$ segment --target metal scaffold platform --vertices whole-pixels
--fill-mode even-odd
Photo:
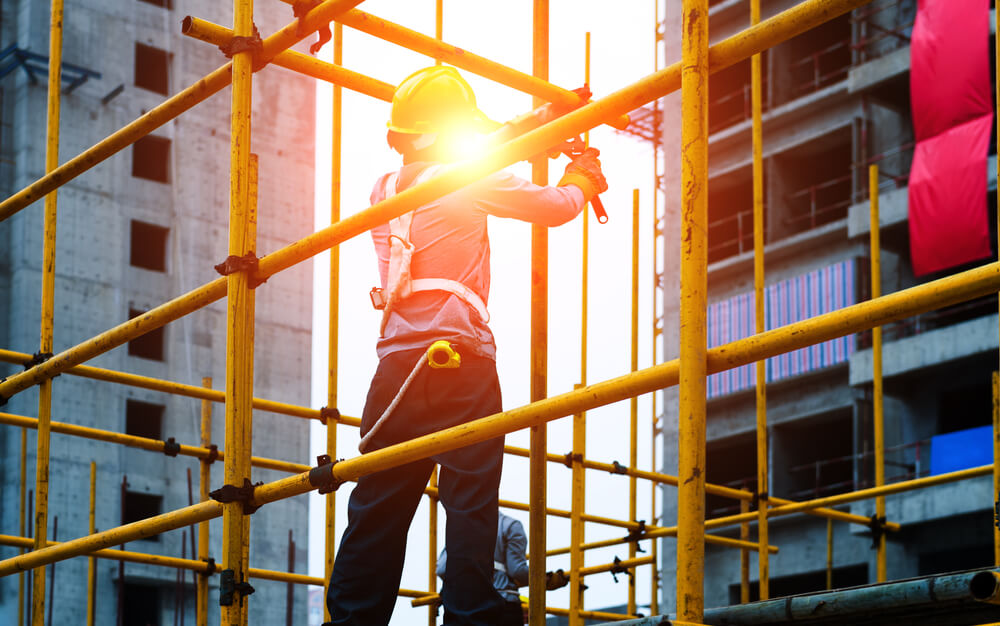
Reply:
[[[760,54],[865,4],[868,0],[806,0],[762,21],[758,0],[749,0],[750,26],[709,46],[709,0],[683,0],[682,59],[593,102],[548,81],[548,1],[534,0],[534,71],[530,75],[443,42],[439,0],[435,38],[359,10],[362,0],[285,1],[295,9],[289,24],[264,38],[255,31],[253,0],[235,0],[232,28],[189,16],[182,23],[185,35],[226,49],[229,60],[90,148],[59,164],[60,69],[72,68],[71,87],[95,73],[61,63],[63,0],[51,0],[46,174],[0,203],[0,222],[23,211],[44,210],[41,337],[36,355],[0,349],[0,360],[25,367],[0,381],[0,404],[29,389],[38,388],[38,417],[0,412],[0,423],[21,429],[21,526],[16,534],[0,534],[0,544],[19,548],[19,554],[0,561],[0,577],[32,574],[30,624],[43,626],[47,598],[45,566],[77,557],[97,558],[148,564],[197,573],[197,624],[208,624],[210,579],[219,581],[221,624],[246,624],[253,609],[251,578],[326,586],[335,556],[336,488],[366,475],[523,429],[532,431],[529,449],[507,446],[506,454],[530,459],[529,502],[501,501],[500,506],[529,511],[530,569],[528,624],[542,626],[548,615],[565,616],[573,626],[595,619],[624,625],[771,624],[967,624],[999,619],[1000,575],[995,569],[886,583],[886,536],[902,526],[886,516],[885,496],[991,475],[1000,484],[1000,451],[991,465],[897,482],[885,481],[881,365],[881,325],[1000,292],[1000,263],[993,262],[883,296],[879,280],[878,168],[870,169],[872,299],[765,331]],[[681,230],[666,233],[657,215],[656,237],[669,237],[680,247],[679,358],[638,367],[638,191],[634,193],[632,235],[631,372],[608,380],[586,381],[586,360],[576,389],[550,397],[547,393],[547,250],[544,230],[533,233],[532,279],[531,403],[356,457],[336,460],[337,429],[358,428],[361,420],[338,411],[337,385],[339,245],[416,208],[603,124],[622,129],[632,113],[638,122],[629,132],[659,142],[660,98],[681,91]],[[56,197],[61,187],[229,86],[232,94],[228,258],[219,267],[219,277],[83,342],[53,355]],[[342,67],[342,30],[345,25],[536,97],[537,103],[556,102],[573,110],[347,218],[340,216],[342,87],[384,101],[392,100],[393,85]],[[803,500],[780,498],[769,491],[764,359],[868,329],[872,331],[874,370],[874,484],[868,488]],[[275,65],[334,85],[332,206],[329,226],[258,259],[256,217],[258,172],[250,116],[255,75]],[[750,59],[753,83],[749,103],[753,158],[754,335],[708,349],[706,335],[708,241],[708,75]],[[188,506],[104,531],[76,529],[77,538],[50,541],[49,461],[52,432],[199,460],[199,500]],[[255,397],[253,383],[255,292],[268,278],[331,250],[330,363],[327,406],[317,409]],[[871,530],[877,553],[876,585],[768,600],[769,558],[780,549],[769,540],[769,520],[794,513]],[[91,379],[97,394],[105,383],[143,388],[200,402],[202,438],[198,443],[142,437],[55,421],[51,413],[51,379],[63,374]],[[153,378],[88,365],[96,357],[225,298],[226,378],[221,389]],[[756,490],[706,482],[706,381],[709,375],[745,365],[756,366]],[[315,490],[326,495],[326,537],[324,578],[250,567],[251,512]],[[255,409],[325,425],[327,453],[314,466],[252,455],[252,417]],[[638,467],[637,397],[673,387],[679,389],[678,475],[657,471],[655,444],[650,469]],[[601,572],[630,573],[647,566],[652,570],[651,611],[677,617],[640,617],[632,574],[622,613],[585,609],[582,579]],[[630,459],[626,465],[586,457],[586,411],[629,400]],[[744,603],[718,610],[704,607],[706,543],[739,551]],[[629,512],[620,519],[587,513],[584,497],[587,470],[622,476],[629,484]],[[198,538],[189,559],[115,550],[114,546],[197,524]],[[654,511],[659,487],[677,488],[677,525],[637,519],[637,481],[648,481]],[[546,603],[546,558],[567,554],[571,558],[569,607]],[[436,517],[432,517],[429,551],[432,566],[426,589],[399,589],[434,625],[439,601],[433,567],[437,552]],[[676,607],[659,607],[659,543],[676,541]],[[571,511],[548,507],[546,495],[548,469],[566,466],[572,473],[574,490]],[[33,533],[25,532],[26,431],[38,430]],[[564,417],[573,420],[573,450],[568,454],[550,453],[543,426]],[[289,49],[332,25],[333,64]],[[628,547],[628,559],[586,566],[586,551],[609,546]],[[741,512],[706,520],[705,494],[732,499]],[[548,517],[569,518],[571,531],[565,547],[549,548]],[[628,536],[604,541],[585,541],[584,524],[600,524]],[[757,554],[760,602],[749,603],[749,554]],[[211,442],[213,405],[224,406],[225,440]],[[271,482],[253,484],[252,468],[268,468],[289,474]],[[208,520],[222,517],[223,545],[209,546]],[[842,505],[874,499],[875,516],[858,515]],[[587,257],[584,245],[582,327],[586,346]],[[994,403],[994,443],[1000,442],[1000,414]],[[425,492],[438,515],[434,480]],[[1000,566],[1000,531],[994,531],[996,564]],[[650,554],[639,556],[637,545],[651,540]],[[655,442],[658,425],[654,403],[651,438]],[[215,461],[223,462],[222,475],[210,473]]]

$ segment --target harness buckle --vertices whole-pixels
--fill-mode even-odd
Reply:
[[[373,307],[377,310],[384,310],[387,304],[387,300],[384,289],[377,287],[373,287],[370,292],[370,297]]]

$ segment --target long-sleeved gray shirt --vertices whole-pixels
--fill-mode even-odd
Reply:
[[[494,555],[494,586],[506,601],[519,602],[518,588],[528,584],[529,570],[526,557],[527,539],[521,522],[500,512],[498,520],[497,539]],[[439,557],[436,572],[439,577],[444,578],[446,566],[446,549],[443,549]]]
[[[416,209],[412,223],[410,238],[415,247],[411,268],[413,278],[443,278],[459,281],[477,293],[485,304],[488,300],[490,281],[490,249],[487,228],[487,215],[516,219],[546,226],[557,226],[572,220],[584,206],[583,192],[574,185],[559,187],[542,187],[508,173],[499,172]],[[396,351],[426,348],[435,340],[446,339],[486,357],[495,359],[495,342],[488,325],[458,297],[442,290],[415,293],[396,305],[377,344],[377,352],[380,359]],[[371,231],[378,259],[382,287],[386,287],[390,252],[388,224],[382,224]],[[410,186],[414,178],[430,164],[413,162],[399,170],[397,193]],[[376,184],[371,195],[372,205],[386,198],[385,184],[390,174],[385,174]]]

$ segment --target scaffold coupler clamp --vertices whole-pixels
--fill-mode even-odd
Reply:
[[[321,0],[294,0],[292,3],[294,17],[298,19],[296,33],[299,38],[304,38],[307,34],[304,30],[303,18],[314,8],[323,2]],[[315,55],[323,46],[333,38],[330,29],[328,22],[317,30],[319,40],[310,46],[310,53]]]
[[[244,515],[249,515],[257,511],[261,505],[254,505],[253,502],[254,491],[257,486],[261,486],[263,482],[253,483],[247,478],[244,478],[242,487],[238,487],[234,485],[226,484],[209,494],[212,499],[222,503],[241,502]]]
[[[623,475],[628,473],[628,468],[620,463],[616,459],[612,464],[614,469],[609,472],[615,474],[619,474]]]
[[[754,510],[758,510],[763,502],[766,508],[769,495],[767,491],[759,492],[755,491],[752,496],[750,504],[750,508]]]
[[[214,558],[210,557],[202,560],[206,565],[205,570],[198,572],[201,576],[209,577],[213,575],[217,570],[217,566]]]
[[[209,452],[208,456],[202,461],[208,464],[211,464],[218,460],[219,455],[218,446],[215,444],[210,444],[207,448]]]
[[[647,528],[646,530],[645,520],[638,520],[638,527],[630,531],[630,532],[627,536],[623,538],[623,542],[636,543],[636,551],[640,553],[646,553],[639,544],[639,542],[649,538],[646,536]]]
[[[328,423],[331,419],[335,422],[339,421],[341,415],[338,409],[324,406],[319,409],[319,419],[324,426],[328,425]]]
[[[170,437],[165,441],[163,443],[163,451],[164,455],[172,457],[176,457],[180,451],[181,448],[179,443],[175,439],[174,437]]]
[[[317,467],[312,468],[309,473],[309,482],[314,487],[318,487],[318,494],[327,494],[336,491],[345,481],[335,479],[333,475],[333,468],[339,460],[332,460],[329,455],[325,454],[317,456]]]
[[[37,352],[33,354],[31,359],[23,363],[23,369],[26,371],[45,362],[54,356],[52,352]]]
[[[575,462],[583,463],[583,455],[578,453],[569,452],[564,455],[563,463],[566,467],[572,469],[574,461]]]
[[[887,520],[885,516],[880,517],[873,513],[868,524],[872,534],[872,549],[877,549],[881,538],[886,532],[886,522]]]
[[[232,59],[236,54],[249,51],[252,59],[252,67],[254,72],[258,71],[268,64],[261,59],[261,54],[263,43],[255,23],[253,25],[252,36],[234,36],[226,43],[219,46],[220,51],[228,58]]]
[[[235,570],[230,569],[220,571],[220,577],[219,592],[220,590],[219,602],[220,606],[229,606],[233,605],[236,593],[240,595],[241,600],[255,592],[254,587],[245,581],[236,582]]]
[[[254,289],[267,281],[267,277],[261,278],[258,275],[259,259],[253,252],[249,252],[242,256],[230,255],[221,263],[214,266],[214,269],[221,275],[225,276],[242,271],[247,272],[248,285],[250,289]]]
[[[996,528],[1000,529],[1000,498],[995,502],[994,511],[994,524]]]
[[[626,574],[631,579],[634,573],[628,568],[621,565],[621,561],[619,557],[615,556],[613,563],[613,565],[609,571],[611,573],[615,583],[619,583],[617,575],[622,573]]]

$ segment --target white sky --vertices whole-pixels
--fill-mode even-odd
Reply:
[[[602,127],[591,134],[591,143],[600,149],[610,190],[602,196],[611,220],[603,226],[590,219],[590,299],[588,380],[593,383],[626,373],[630,365],[630,290],[632,189],[640,188],[640,368],[652,364],[652,281],[653,159],[650,145]],[[591,0],[550,0],[550,81],[570,89],[583,84],[585,31],[592,32],[591,89],[600,98],[654,71],[654,0],[628,0],[612,4]],[[505,409],[528,404],[530,226],[491,217],[492,287],[489,301]],[[360,416],[371,375],[378,364],[374,350],[380,314],[372,309],[367,291],[378,282],[374,252],[366,234],[341,246],[339,409],[346,415]],[[550,232],[549,299],[549,395],[570,391],[580,376],[581,217]],[[510,0],[506,3],[445,1],[444,41],[530,74],[531,68],[532,0]],[[384,142],[388,104],[344,89],[342,214],[346,216],[366,208],[371,187],[378,176],[399,166],[399,158]],[[345,27],[344,66],[393,84],[433,60]],[[625,402],[588,413],[587,458],[628,463],[629,403]],[[314,296],[313,407],[324,406],[326,397],[329,255],[317,257]],[[590,471],[587,478],[587,513],[628,519],[628,478]],[[316,228],[329,224],[329,140],[330,87],[321,83],[318,94]],[[504,121],[531,109],[531,97],[463,71],[477,93],[480,108],[495,120]],[[399,2],[367,0],[361,9],[430,35],[434,34],[434,0]],[[427,589],[427,502],[424,498],[412,525],[402,587]],[[616,585],[608,573],[587,578],[586,609],[624,604],[628,596],[624,578]],[[506,456],[500,498],[525,502],[528,495],[528,459]],[[314,492],[310,501],[310,575],[323,576],[323,504]],[[548,506],[570,509],[570,471],[560,465],[549,464]],[[639,402],[639,467],[650,468],[650,398]],[[561,454],[571,450],[571,420],[563,419],[549,424],[549,450]],[[569,546],[569,520],[549,517],[547,537],[549,549]],[[405,598],[397,602],[392,624],[425,623],[426,608],[413,609]],[[338,457],[357,456],[357,430],[340,426]],[[627,546],[586,552],[587,566],[627,557]],[[587,524],[586,541],[625,536],[624,529]],[[636,593],[640,606],[650,601],[649,567],[639,568]],[[337,494],[337,536],[345,529],[349,484]],[[639,482],[639,518],[650,520],[650,486]],[[323,452],[326,434],[320,425],[312,424],[313,456]],[[547,605],[568,607],[567,588],[547,594]],[[550,161],[550,181],[560,178],[567,159]],[[507,435],[508,444],[528,447],[527,431]],[[569,568],[568,555],[549,559],[546,569]],[[519,164],[510,171],[529,178],[528,165]],[[507,511],[528,527],[526,511]],[[443,545],[444,511],[439,516],[439,546]],[[330,44],[319,55],[331,60]]]

